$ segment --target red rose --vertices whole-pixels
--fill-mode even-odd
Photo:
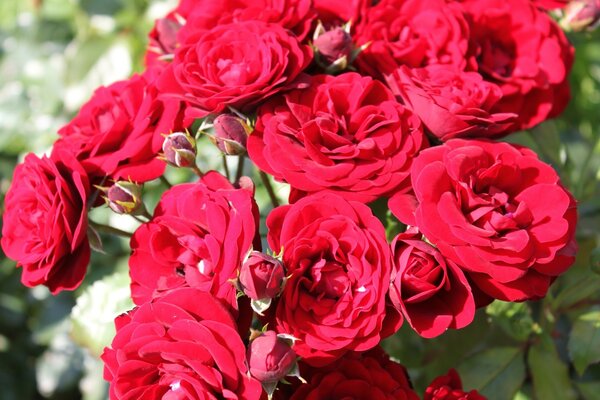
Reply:
[[[87,202],[90,190],[87,176],[81,165],[68,153],[57,152],[51,159],[45,157],[39,158],[33,154],[27,155],[23,163],[15,168],[12,184],[5,197],[4,206],[1,246],[7,256],[17,261],[17,266],[23,268],[21,279],[22,283],[29,287],[45,284],[53,294],[77,288],[83,280],[90,258],[90,249],[87,237]]]
[[[556,116],[562,112],[569,101],[570,93],[568,78],[573,61],[574,50],[558,25],[545,13],[539,10],[530,2],[519,0],[467,0],[463,4],[473,22],[471,30],[471,42],[477,61],[478,72],[487,80],[500,86],[503,96],[491,111],[495,113],[518,113],[518,120],[513,130],[530,128],[549,118]]]
[[[462,387],[462,383],[459,375],[454,369],[450,369],[447,375],[437,377],[427,388],[424,396],[424,400],[485,400],[487,399],[475,390],[469,392],[465,392]]]
[[[550,10],[559,9],[563,8],[568,4],[570,0],[531,0],[533,4],[543,9]]]
[[[129,263],[132,282],[131,286],[133,302],[139,305],[178,287],[185,286],[195,287],[211,293],[237,309],[236,290],[230,280],[236,278],[242,261],[251,249],[258,224],[252,189],[234,189],[226,178],[215,172],[209,172],[199,182],[177,185],[165,192],[157,206],[151,221],[140,226],[131,239],[132,254]]]
[[[277,296],[281,290],[285,277],[285,270],[281,262],[274,257],[255,251],[254,250],[241,266],[239,278],[239,283],[244,294],[251,298],[252,300],[271,299]]]
[[[162,135],[181,128],[182,115],[180,101],[171,100],[161,101],[157,99],[158,92],[153,82],[156,77],[156,71],[149,70],[143,75],[136,75],[128,80],[117,82],[107,87],[101,87],[96,90],[92,97],[80,110],[77,116],[68,124],[59,130],[60,138],[53,148],[68,151],[76,156],[90,176],[92,182],[100,181],[105,177],[115,180],[123,179],[143,182],[158,178],[164,171],[165,163],[156,158],[163,142]]]
[[[516,119],[517,115],[509,113],[495,113],[489,112],[502,96],[502,92],[497,85],[486,81],[477,72],[466,72],[440,65],[433,65],[424,68],[414,69],[403,66],[390,75],[386,79],[393,92],[401,97],[406,105],[416,113],[430,132],[440,140],[444,141],[454,138],[493,137],[505,135],[508,129]]]
[[[395,306],[402,312],[413,329],[420,335],[427,338],[432,338],[440,335],[450,328],[455,329],[463,328],[472,322],[475,312],[475,303],[470,286],[464,274],[458,266],[450,260],[446,260],[433,246],[421,240],[422,236],[414,227],[408,231],[397,235],[392,244],[392,250],[395,263],[391,278],[390,298]]]
[[[507,301],[518,301],[543,297],[552,281],[573,263],[576,246],[574,239],[577,216],[575,200],[561,184],[558,176],[552,167],[540,161],[535,153],[528,149],[506,143],[453,139],[443,145],[424,150],[414,161],[411,174],[415,198],[402,194],[395,195],[389,202],[390,209],[404,222],[417,227],[444,255],[465,270],[476,285],[490,296]]]
[[[397,69],[401,65],[420,67],[433,64],[450,64],[461,68],[465,66],[468,47],[469,27],[463,15],[461,4],[444,0],[384,0],[368,10],[361,23],[356,26],[355,42],[359,45],[370,44],[359,56],[355,63],[359,70],[374,77],[381,78]]]
[[[416,116],[397,102],[391,92],[382,83],[355,73],[348,73],[337,76],[321,75],[313,77],[308,88],[290,92],[268,102],[259,109],[257,125],[248,140],[249,157],[263,170],[273,175],[276,179],[288,182],[293,188],[307,192],[327,191],[340,193],[349,199],[368,202],[394,191],[403,190],[408,187],[408,175],[412,158],[427,145],[420,122]]]
[[[342,25],[350,21],[354,25],[356,25],[366,13],[367,8],[371,6],[372,0],[313,0],[318,16],[318,20],[322,22],[326,27],[333,27]]]
[[[248,348],[247,354],[247,358],[251,375],[262,383],[270,384],[275,384],[291,372],[296,366],[297,357],[287,340],[280,338],[275,331],[266,331],[256,338],[252,340]]]
[[[305,374],[306,368],[302,368],[302,375],[311,375],[307,384],[300,385],[291,397],[291,400],[329,400],[360,399],[369,400],[373,399],[382,400],[419,400],[417,394],[413,391],[405,368],[401,365],[390,360],[388,356],[381,349],[377,348],[365,353],[349,353],[334,364],[321,369],[310,370]]]
[[[372,348],[380,342],[386,310],[386,296],[390,283],[391,258],[389,246],[386,241],[384,227],[367,206],[361,203],[348,201],[334,194],[321,193],[308,196],[291,205],[282,206],[273,210],[267,218],[268,242],[272,249],[283,249],[283,261],[289,276],[276,308],[276,331],[298,337],[293,349],[310,365],[322,365],[335,360],[349,350],[362,351]]]
[[[214,113],[220,113],[229,106],[238,109],[244,109],[276,93],[296,79],[312,60],[312,51],[309,46],[300,44],[297,38],[280,26],[259,21],[243,21],[243,22],[219,25],[208,31],[202,29],[192,30],[177,50],[171,68],[166,69],[160,84],[164,98],[176,97],[187,101],[190,106],[186,111],[186,117],[189,121]],[[188,24],[189,29],[194,29],[195,25]]]
[[[110,348],[106,348],[101,357],[105,364],[104,377],[110,384],[110,399],[185,399],[222,398],[244,400],[259,400],[262,390],[259,382],[248,376],[248,368],[245,361],[245,348],[231,316],[218,300],[209,294],[193,288],[182,288],[120,316],[115,321],[117,332]]]

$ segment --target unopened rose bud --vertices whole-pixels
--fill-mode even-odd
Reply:
[[[295,352],[292,348],[292,342],[273,331],[266,331],[252,341],[249,346],[247,353],[247,358],[250,374],[255,378],[261,382],[267,391],[274,391],[277,382],[288,375],[295,375],[298,373],[297,368],[297,356]]]
[[[164,160],[173,166],[185,168],[188,167],[192,167],[196,165],[196,143],[194,138],[187,132],[175,132],[166,136],[162,147]]]
[[[280,292],[285,279],[285,270],[281,262],[277,259],[271,256],[255,251],[253,251],[242,265],[238,279],[239,285],[239,289],[252,300],[251,304],[253,309],[260,315],[271,305],[271,299],[277,296]]]
[[[209,136],[210,140],[224,153],[228,155],[240,155],[246,152],[247,137],[252,131],[246,122],[241,118],[233,114],[221,114],[215,118],[213,123],[214,129],[214,134]]]
[[[561,26],[566,30],[576,31],[591,30],[598,26],[600,19],[600,0],[572,0],[566,7],[564,11],[564,15],[560,22]]]
[[[106,199],[107,204],[115,213],[122,214],[130,214],[135,215],[144,211],[144,205],[141,197],[142,191],[142,186],[128,181],[118,181],[106,190],[105,201]]]
[[[329,64],[335,63],[333,62],[344,57],[349,60],[352,54],[353,48],[353,43],[350,34],[341,27],[334,28],[336,29],[328,31],[317,37],[313,44],[317,51],[322,62]]]

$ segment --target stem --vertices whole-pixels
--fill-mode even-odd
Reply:
[[[200,178],[202,178],[204,176],[203,172],[199,169],[197,165],[195,165],[191,167],[192,171]]]
[[[159,178],[162,183],[168,188],[171,188],[173,186],[167,179],[164,175],[161,175]]]
[[[225,175],[230,182],[231,179],[229,167],[227,161],[227,155],[223,154],[222,157],[222,161],[225,174]]]
[[[117,228],[111,226],[98,223],[91,220],[89,220],[89,225],[96,230],[96,231],[115,235],[130,238],[132,235],[132,233],[121,230]]]
[[[144,208],[142,215],[149,220],[150,220],[154,217]]]
[[[262,171],[259,171],[260,176],[265,187],[267,191],[272,204],[273,208],[275,208],[279,206],[279,201],[274,191],[270,181],[266,173]]]
[[[235,182],[239,182],[240,179],[243,174],[245,158],[245,155],[240,155],[238,158],[238,163],[236,173]]]

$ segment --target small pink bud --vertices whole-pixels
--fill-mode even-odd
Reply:
[[[244,120],[233,114],[221,114],[215,118],[213,123],[214,127],[214,134],[209,136],[212,142],[224,153],[228,155],[240,155],[246,153],[246,148],[247,138],[252,130]]]
[[[578,31],[591,30],[598,26],[600,19],[600,0],[574,0],[569,2],[564,11],[564,15],[560,22],[561,26],[566,30]]]
[[[155,28],[156,32],[156,39],[157,43],[160,47],[161,52],[164,54],[173,54],[177,46],[177,35],[182,26],[177,20],[172,18],[166,17],[167,18],[157,19]]]
[[[165,137],[162,148],[165,161],[174,166],[183,168],[195,166],[196,160],[196,143],[194,138],[186,132],[174,132]]]
[[[118,181],[106,190],[105,199],[108,205],[115,213],[122,214],[134,214],[144,210],[143,202],[141,196],[142,186],[128,181]]]
[[[247,358],[251,375],[263,384],[275,383],[282,379],[287,375],[294,373],[296,366],[297,356],[291,346],[290,341],[278,336],[275,331],[266,331],[251,342],[247,352]]]
[[[239,281],[241,291],[253,300],[260,300],[271,299],[277,296],[281,290],[285,277],[285,270],[281,262],[274,257],[255,251],[254,250],[243,264],[240,270]]]
[[[345,57],[349,62],[354,48],[352,39],[349,33],[341,27],[337,27],[320,35],[314,40],[313,44],[319,55],[321,62],[327,64],[331,64],[344,57]]]

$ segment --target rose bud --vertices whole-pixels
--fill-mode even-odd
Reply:
[[[129,214],[136,215],[144,212],[145,208],[141,197],[142,191],[142,186],[132,182],[126,181],[117,181],[107,189],[104,189],[106,193],[104,197],[107,204],[116,214]]]
[[[356,49],[350,34],[351,24],[348,23],[343,26],[339,26],[331,30],[326,31],[322,24],[317,25],[313,38],[313,47],[315,55],[315,59],[320,66],[324,68],[327,73],[337,73],[347,68],[350,63],[352,63],[365,46]]]
[[[564,11],[564,15],[560,22],[561,26],[566,30],[578,31],[591,30],[598,26],[598,22],[600,21],[600,0],[574,0],[567,5]]]
[[[214,131],[213,135],[208,135],[211,141],[224,153],[228,155],[240,155],[246,153],[246,144],[248,135],[253,131],[246,122],[241,118],[233,114],[220,114],[215,119],[213,123]]]
[[[297,362],[297,356],[295,352],[292,348],[293,340],[288,339],[287,335],[279,335],[274,331],[266,331],[259,336],[252,340],[248,347],[247,356],[250,374],[262,383],[266,391],[271,395],[274,391],[278,381],[289,375],[298,375]]]
[[[187,132],[175,132],[166,136],[162,147],[163,153],[162,158],[168,163],[176,167],[182,167],[182,168],[195,166],[196,158],[196,142],[194,138]]]
[[[260,316],[270,305],[271,299],[277,296],[280,292],[285,279],[285,270],[281,261],[271,256],[255,251],[253,251],[242,265],[238,280],[240,290],[252,300],[252,307]]]

